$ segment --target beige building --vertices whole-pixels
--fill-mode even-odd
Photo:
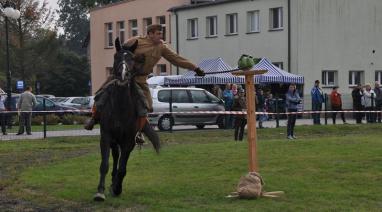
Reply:
[[[165,41],[171,45],[171,29],[170,14],[167,10],[171,7],[179,5],[189,4],[191,0],[126,0],[124,1],[95,8],[90,11],[90,43],[91,73],[92,93],[96,92],[110,73],[113,62],[113,55],[115,51],[114,46],[114,41],[116,37],[120,38],[122,42],[126,41],[130,37],[141,35],[145,35],[147,26],[153,24],[160,24],[165,28],[164,35]],[[153,71],[155,75],[168,75],[173,73],[173,69],[166,60],[161,59],[156,66]]]

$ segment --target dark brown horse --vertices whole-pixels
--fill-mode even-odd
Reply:
[[[122,191],[122,183],[126,173],[126,167],[129,156],[135,145],[135,136],[137,132],[136,126],[137,114],[137,106],[136,102],[137,98],[136,85],[133,78],[138,71],[137,61],[133,53],[137,45],[137,43],[131,47],[127,48],[121,46],[118,37],[115,41],[116,52],[114,56],[113,73],[113,79],[107,83],[103,90],[107,95],[107,99],[99,110],[100,114],[100,128],[101,133],[100,146],[102,159],[100,167],[100,178],[97,192],[94,197],[95,201],[105,201],[105,177],[109,168],[109,161],[110,149],[112,152],[113,159],[112,182],[110,189],[111,195],[116,196],[120,195]]]

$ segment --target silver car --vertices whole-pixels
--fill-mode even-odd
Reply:
[[[220,114],[197,114],[199,113],[191,114],[172,114],[168,113],[171,107],[172,112],[181,112],[204,111],[224,111],[224,102],[207,91],[199,88],[153,88],[151,92],[153,100],[153,106],[154,114],[150,114],[149,117],[150,124],[157,125],[160,130],[166,131],[171,129],[173,125],[194,125],[201,130],[206,125],[217,125],[221,128],[224,128],[224,115]],[[161,114],[155,114],[157,112]]]

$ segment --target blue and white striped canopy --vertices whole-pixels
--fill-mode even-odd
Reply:
[[[219,58],[207,59],[203,60],[197,65],[207,73],[204,77],[195,76],[195,71],[188,71],[178,79],[171,79],[165,78],[165,84],[172,85],[195,85],[218,84],[222,84],[231,83],[240,84],[244,84],[245,82],[244,78],[232,75],[230,72],[225,72],[232,70],[232,67],[225,63],[222,58],[218,57]],[[222,72],[224,73],[215,73],[216,72]],[[208,74],[209,73],[214,73],[216,74]]]
[[[202,77],[195,76],[195,71],[188,71],[183,75],[179,78],[175,79],[165,78],[163,83],[166,85],[195,85],[218,84],[234,83],[237,84],[245,84],[245,79],[241,76],[234,76],[231,72],[226,72],[234,69],[224,62],[222,58],[218,57],[219,58],[207,59],[203,60],[197,65],[207,73],[214,73],[216,74],[207,74],[206,76]],[[263,57],[258,64],[254,65],[252,69],[257,70],[268,70],[268,72],[262,75],[255,75],[255,84],[289,83],[304,84],[304,78],[305,77],[289,73],[279,68],[271,63],[271,61]],[[216,72],[224,72],[222,73],[215,73]]]
[[[262,58],[259,63],[253,66],[254,71],[255,70],[268,70],[268,72],[262,75],[256,75],[255,78],[255,83],[265,84],[276,83],[287,83],[304,84],[304,77],[302,76],[297,75],[289,73],[279,68],[271,63],[271,61],[266,58]]]

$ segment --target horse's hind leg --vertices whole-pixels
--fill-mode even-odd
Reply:
[[[126,174],[126,167],[128,159],[130,155],[130,152],[133,150],[134,146],[134,142],[133,145],[129,145],[127,146],[121,147],[121,155],[119,161],[119,165],[115,183],[114,182],[111,188],[111,191],[114,196],[117,196],[121,194],[122,192],[122,186],[123,180]]]
[[[104,193],[105,189],[105,177],[108,171],[109,165],[110,145],[110,140],[101,135],[100,150],[101,148],[101,156],[102,158],[100,167],[99,172],[100,170],[100,178],[98,186],[97,193],[95,194],[93,199],[96,201],[104,201],[105,199],[106,198]]]

